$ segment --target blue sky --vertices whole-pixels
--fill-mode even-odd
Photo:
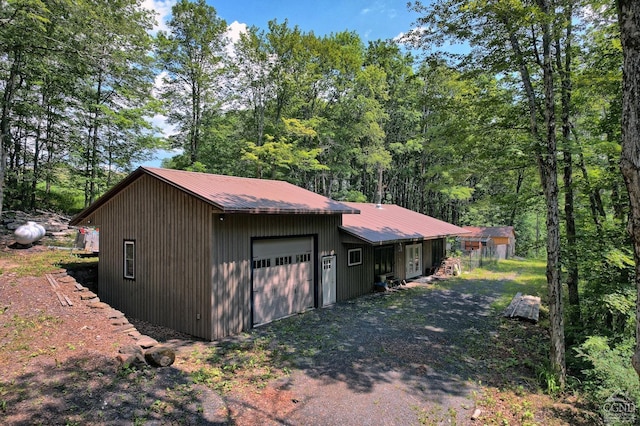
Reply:
[[[321,1],[301,0],[209,0],[206,2],[215,8],[219,16],[226,20],[229,25],[234,22],[243,23],[249,26],[254,25],[260,28],[266,28],[269,20],[276,19],[282,23],[286,18],[291,26],[298,25],[300,29],[306,32],[312,31],[317,35],[323,35],[348,30],[357,32],[365,43],[369,40],[393,38],[408,31],[417,17],[417,13],[407,10],[407,0],[325,0]]]
[[[260,28],[266,29],[268,21],[275,19],[282,23],[287,18],[291,26],[298,25],[300,29],[306,32],[312,31],[318,36],[347,30],[357,32],[365,42],[371,40],[393,38],[409,30],[418,15],[407,10],[407,0],[207,0],[207,3],[215,8],[219,17],[223,18],[230,25],[235,22],[249,26],[254,25]],[[143,6],[156,12],[160,28],[165,29],[163,25],[177,0],[143,0]]]

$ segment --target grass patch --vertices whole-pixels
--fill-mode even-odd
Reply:
[[[12,251],[0,253],[0,261],[3,261],[5,265],[2,269],[2,275],[10,273],[19,278],[34,276],[42,276],[62,267],[66,268],[83,265],[97,264],[98,260],[94,257],[80,257],[67,250],[48,249],[41,251],[29,253],[28,256],[20,252]]]
[[[541,297],[543,301],[547,294],[546,271],[546,262],[542,260],[521,260],[509,259],[499,261],[482,268],[477,268],[471,271],[465,272],[460,277],[454,277],[438,283],[439,288],[454,288],[465,284],[470,287],[475,294],[486,294],[488,287],[482,283],[499,281],[502,285],[502,293],[492,305],[493,309],[497,312],[503,311],[509,304],[517,292]]]
[[[85,207],[84,202],[84,191],[76,188],[72,181],[72,177],[68,171],[58,168],[56,175],[60,182],[51,184],[47,193],[45,183],[39,183],[36,189],[36,193],[38,200],[52,210],[66,212],[73,214],[80,211]]]
[[[288,375],[288,368],[283,364],[283,360],[278,356],[277,351],[270,350],[271,338],[262,336],[258,337],[245,335],[241,341],[230,340],[221,342],[217,345],[204,351],[194,350],[190,355],[189,362],[199,367],[190,373],[194,383],[204,384],[220,393],[225,393],[239,386],[253,386],[259,389],[265,387],[270,380]]]

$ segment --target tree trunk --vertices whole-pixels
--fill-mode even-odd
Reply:
[[[89,126],[87,140],[86,176],[87,180],[85,184],[85,208],[94,202],[98,191],[96,184],[98,164],[99,163],[98,152],[99,139],[98,134],[100,126],[99,122],[100,116],[100,111],[98,107],[102,101],[103,80],[102,71],[98,71],[95,104],[92,108],[92,121]]]
[[[191,84],[191,122],[189,134],[189,148],[190,164],[193,165],[198,160],[199,140],[200,136],[199,133],[201,122],[201,86],[194,80]]]
[[[566,227],[567,245],[566,251],[567,255],[567,285],[570,308],[570,319],[573,324],[579,324],[580,318],[580,310],[578,284],[579,278],[576,228],[574,206],[572,145],[571,140],[571,124],[570,120],[572,87],[571,74],[572,24],[573,10],[571,0],[565,6],[563,23],[566,27],[564,46],[563,47],[557,34],[555,43],[556,65],[561,77],[561,110],[563,153],[563,177],[565,201],[564,207]],[[563,62],[561,52],[565,53]]]
[[[36,207],[36,194],[38,179],[40,172],[40,167],[39,163],[40,151],[42,135],[42,118],[40,118],[38,124],[36,128],[36,132],[34,146],[32,170],[32,178],[29,190],[29,200],[28,205],[30,210],[34,210]],[[43,103],[44,105],[44,98]]]
[[[634,251],[635,269],[635,280],[637,291],[636,314],[636,352],[632,359],[632,364],[640,377],[640,3],[636,0],[617,0],[618,14],[624,60],[623,65],[622,136],[622,148],[620,166],[629,195],[630,207],[629,230],[632,237]]]
[[[516,184],[516,189],[515,193],[516,197],[516,201],[513,205],[510,216],[509,221],[507,225],[510,226],[514,226],[517,212],[518,200],[522,184],[524,180],[524,170],[522,167],[518,172],[518,176]]]
[[[55,141],[54,132],[54,120],[55,120],[52,106],[49,104],[47,107],[47,127],[45,140],[47,155],[44,167],[45,174],[44,178],[45,182],[45,204],[49,202],[49,198],[51,189],[51,183],[53,172],[52,170],[55,146],[54,139]]]
[[[16,78],[18,76],[20,64],[20,52],[16,50],[13,63],[10,68],[10,73],[8,78],[5,83],[2,107],[2,114],[0,118],[0,218],[2,216],[4,197],[4,185],[7,163],[7,158],[8,148],[11,143],[10,114],[11,105],[15,89]]]
[[[530,131],[533,138],[540,146],[537,156],[538,165],[545,198],[547,214],[547,263],[546,272],[549,302],[550,332],[551,341],[550,350],[550,364],[562,388],[565,383],[566,375],[562,297],[562,286],[560,274],[560,245],[559,218],[555,123],[555,107],[553,73],[551,53],[551,29],[548,21],[542,23],[543,35],[543,62],[545,105],[545,116],[546,138],[542,138],[538,130],[537,117],[537,101],[531,78],[518,39],[507,18],[502,21],[509,30],[509,39],[527,97],[530,119]],[[538,0],[538,4],[545,16],[550,16],[550,9],[549,0]]]
[[[40,97],[41,105],[41,109],[36,130],[33,157],[33,170],[30,192],[29,208],[33,210],[36,209],[37,198],[36,195],[38,181],[41,174],[40,155],[41,147],[43,148],[49,135],[48,131],[50,127],[48,121],[50,108],[49,103],[48,89],[47,86],[48,81],[45,81],[44,85],[41,89]],[[42,124],[44,120],[48,124]],[[45,137],[41,136],[44,131]]]
[[[544,149],[540,158],[540,165],[541,179],[545,195],[547,211],[547,265],[546,272],[548,288],[551,349],[550,358],[551,366],[559,381],[559,386],[564,387],[566,375],[565,354],[564,325],[562,299],[562,286],[560,272],[560,237],[557,172],[557,161],[556,157],[557,149],[555,121],[554,79],[551,52],[551,30],[550,25],[548,21],[542,23],[543,35],[543,74],[545,103],[546,152]],[[549,0],[540,0],[540,6],[544,15],[549,16],[550,12]]]

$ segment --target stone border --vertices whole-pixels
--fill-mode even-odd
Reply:
[[[73,284],[76,292],[79,292],[80,300],[91,309],[104,310],[106,320],[114,327],[116,332],[127,334],[135,340],[136,344],[120,348],[116,357],[122,368],[139,367],[149,364],[155,367],[167,367],[175,361],[175,353],[172,348],[162,345],[155,339],[149,336],[141,334],[122,312],[113,308],[109,304],[102,302],[96,294],[80,284],[66,270],[62,269],[45,276],[58,296],[60,287],[58,283]],[[68,306],[73,306],[70,302]]]

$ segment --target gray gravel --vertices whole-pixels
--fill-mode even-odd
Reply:
[[[291,377],[282,383],[282,387],[291,390],[299,399],[296,411],[286,420],[286,424],[397,425],[428,424],[467,424],[474,410],[473,391],[487,373],[482,357],[482,349],[489,345],[500,320],[489,305],[501,294],[502,282],[489,283],[483,281],[482,291],[473,288],[473,284],[461,283],[448,290],[434,289],[427,285],[411,285],[397,291],[373,294],[328,308],[320,309],[272,323],[256,330],[256,335],[269,336],[290,356],[294,367]]]

